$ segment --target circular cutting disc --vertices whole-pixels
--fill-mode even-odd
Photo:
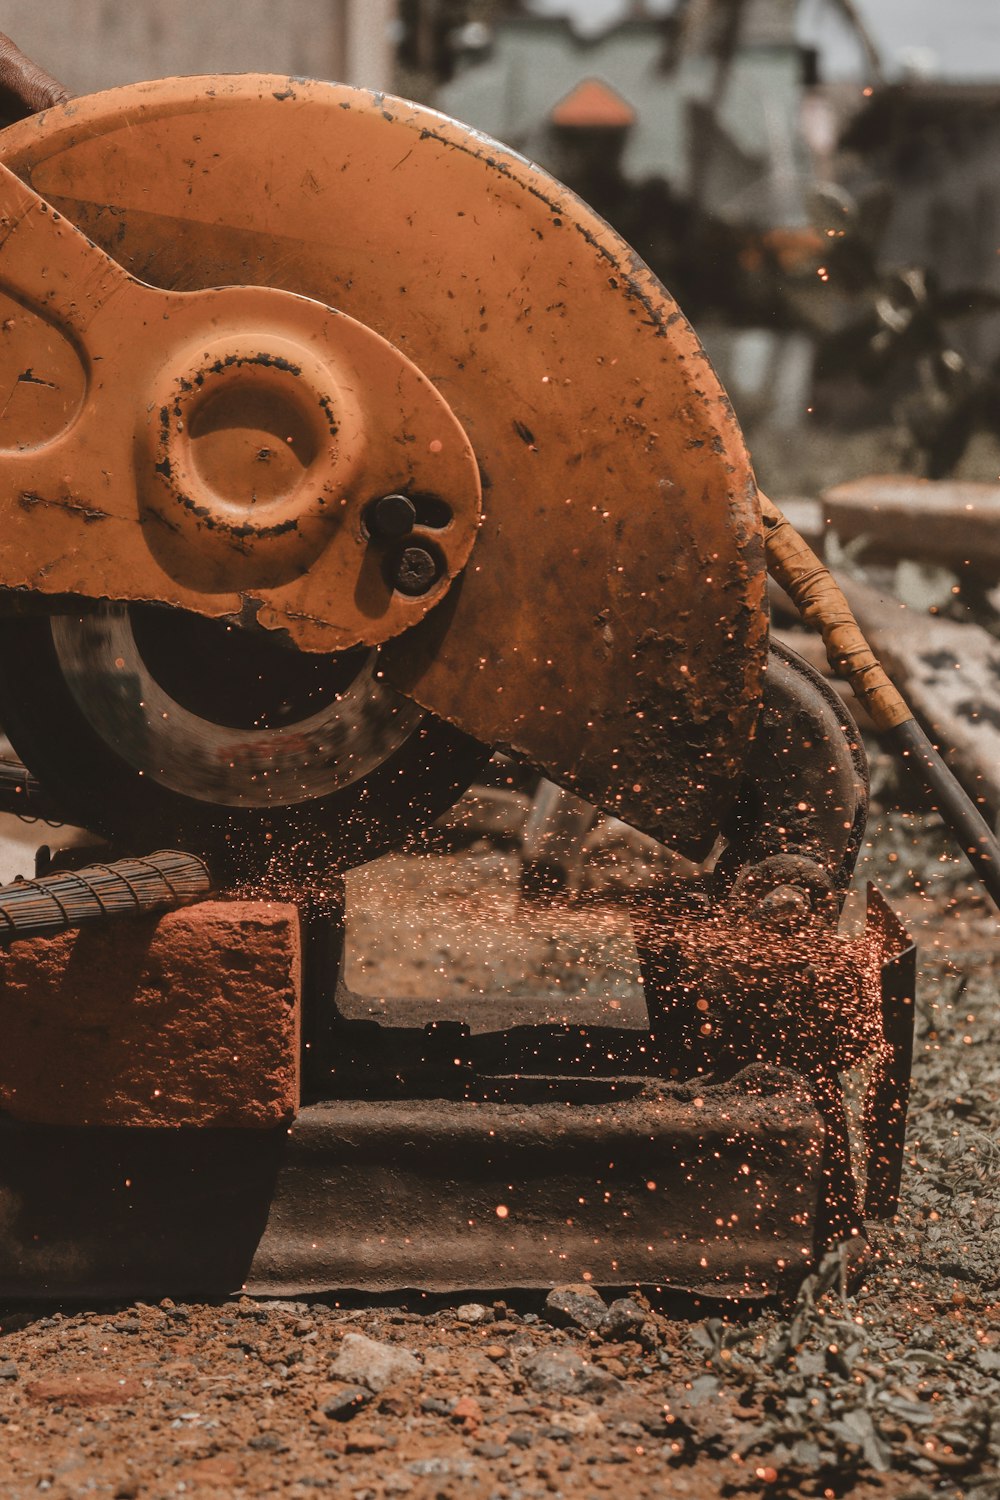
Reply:
[[[39,778],[72,797],[74,817],[118,832],[144,824],[261,829],[285,840],[299,823],[355,821],[347,856],[366,857],[365,829],[419,823],[471,776],[470,740],[517,751],[563,784],[688,853],[707,848],[737,789],[759,705],[766,648],[763,548],[752,471],[728,403],[693,332],[650,272],[594,212],[519,156],[420,106],[340,86],[251,77],[159,81],[77,101],[2,133],[0,158],[138,279],[172,291],[249,284],[298,293],[353,317],[404,353],[440,393],[472,443],[483,487],[483,517],[469,563],[439,605],[381,649],[377,679],[364,664],[341,692],[316,707],[308,682],[289,722],[231,725],[176,666],[185,646],[162,648],[135,614],[105,613],[96,620],[11,622],[0,633],[0,721]],[[82,398],[61,344],[44,328],[26,337],[36,382],[20,386],[0,417],[0,446],[44,429],[47,408],[63,426]],[[122,671],[144,683],[140,720],[117,699]],[[353,780],[322,749],[344,732]],[[386,684],[432,713],[416,726]],[[267,768],[245,756],[246,736],[275,762]],[[14,306],[2,328],[21,329],[25,310]],[[225,678],[224,650],[205,659]]]
[[[329,656],[305,654],[237,627],[156,606],[106,605],[85,613],[4,621],[0,636],[0,719],[14,746],[66,817],[136,851],[164,841],[205,852],[230,879],[253,879],[263,870],[292,881],[367,861],[440,815],[475,777],[489,753],[482,746],[420,709],[380,680],[378,653],[364,648]]]

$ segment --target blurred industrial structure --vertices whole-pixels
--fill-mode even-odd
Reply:
[[[785,282],[813,280],[822,239],[810,221],[810,199],[818,174],[837,141],[833,103],[816,92],[815,54],[798,38],[798,0],[747,0],[740,6],[688,0],[664,18],[636,3],[618,23],[601,32],[582,35],[565,15],[497,14],[492,27],[468,26],[456,34],[456,73],[436,93],[439,106],[539,161],[595,205],[644,256],[695,322],[740,410],[785,429],[798,425],[809,402],[815,344],[783,297]]]
[[[464,7],[480,19],[453,28],[435,99],[440,107],[539,161],[596,206],[653,267],[697,326],[747,426],[791,431],[820,406],[827,422],[896,423],[909,434],[911,461],[935,474],[950,472],[977,429],[996,429],[1000,367],[1000,192],[994,167],[1000,136],[1000,86],[982,80],[982,61],[950,46],[947,77],[938,77],[935,49],[905,46],[906,17],[862,0],[630,0],[610,26],[582,26],[586,5],[525,2]],[[403,0],[401,15],[459,12],[462,6]],[[845,71],[844,35],[853,37],[853,67]],[[841,45],[831,51],[830,19],[840,27]],[[974,3],[980,39],[989,20]],[[1000,13],[992,27],[1000,44]]]
[[[72,0],[71,4],[44,3],[40,0],[6,0],[1,23],[25,51],[79,95],[125,83],[162,76],[254,71],[335,79],[379,89],[390,89],[393,80],[396,0],[201,0],[183,5],[162,0]]]
[[[795,4],[784,0],[759,0],[749,8],[721,80],[716,31],[702,7],[695,7],[689,26],[634,14],[601,34],[582,37],[565,17],[511,16],[497,21],[491,32],[467,27],[457,75],[438,92],[440,107],[569,177],[578,176],[587,155],[609,168],[613,157],[624,178],[636,185],[652,177],[664,178],[675,192],[729,218],[774,225],[804,222],[801,185],[808,171],[808,153],[798,124],[808,59],[795,37]]]

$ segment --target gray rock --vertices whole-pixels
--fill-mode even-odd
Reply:
[[[493,1310],[481,1304],[469,1303],[457,1307],[455,1315],[457,1320],[462,1323],[471,1325],[495,1321]]]
[[[255,1435],[249,1439],[248,1446],[257,1451],[288,1452],[288,1445],[284,1443],[279,1435],[272,1431],[266,1431]]]
[[[409,1381],[420,1375],[421,1367],[413,1354],[403,1348],[374,1341],[361,1334],[349,1333],[344,1336],[339,1353],[330,1370],[331,1378],[361,1385],[376,1393],[380,1392],[389,1385]]]
[[[465,1477],[471,1474],[474,1466],[467,1460],[452,1457],[434,1456],[434,1457],[410,1461],[406,1466],[410,1473],[419,1476],[455,1475]]]
[[[354,1417],[371,1399],[371,1393],[363,1387],[353,1384],[344,1384],[339,1389],[326,1393],[321,1403],[320,1408],[324,1415],[332,1420],[347,1421]]]
[[[599,1331],[604,1338],[610,1340],[624,1340],[637,1338],[648,1319],[648,1314],[631,1298],[621,1298],[613,1302],[601,1322]]]
[[[552,1323],[561,1326],[573,1326],[588,1331],[597,1331],[607,1314],[608,1308],[600,1294],[591,1286],[585,1283],[558,1286],[549,1293],[545,1303],[546,1314]]]
[[[521,1372],[534,1389],[542,1394],[579,1395],[609,1392],[617,1387],[617,1382],[611,1374],[588,1362],[571,1350],[540,1350],[521,1359]]]
[[[428,1396],[421,1399],[420,1406],[421,1411],[425,1413],[444,1416],[449,1416],[455,1403],[453,1399],[448,1400],[433,1396]]]
[[[472,1451],[479,1457],[495,1461],[506,1457],[506,1448],[501,1444],[490,1439],[474,1444]]]
[[[18,1379],[18,1369],[16,1364],[13,1360],[0,1361],[0,1381],[14,1381]]]

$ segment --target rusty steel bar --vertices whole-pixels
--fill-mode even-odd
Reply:
[[[124,859],[105,865],[94,865],[79,871],[63,871],[34,880],[20,879],[0,889],[0,943],[55,934],[76,927],[113,917],[170,910],[206,896],[213,886],[207,866],[199,857],[180,851],[161,851],[142,859]]]

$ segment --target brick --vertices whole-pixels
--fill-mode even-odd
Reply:
[[[207,902],[159,917],[127,918],[46,939],[15,942],[0,958],[0,1108],[14,1119],[39,1124],[162,1127],[195,1126],[270,1128],[292,1118],[299,1104],[300,949],[297,911],[293,905],[265,902]]]

